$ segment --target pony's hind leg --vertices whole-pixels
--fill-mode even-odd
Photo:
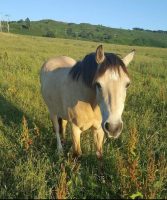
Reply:
[[[60,131],[58,120],[57,116],[55,115],[51,115],[51,119],[53,126],[54,131],[56,134],[57,141],[57,145],[58,153],[64,152],[63,151],[62,144],[61,143],[59,131]]]
[[[65,144],[66,140],[66,131],[67,121],[62,119],[63,118],[58,118],[59,127],[59,131],[62,136],[62,143]]]

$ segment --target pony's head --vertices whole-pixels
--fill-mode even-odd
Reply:
[[[134,56],[134,50],[122,59],[120,59],[117,55],[110,53],[104,53],[102,45],[99,45],[96,51],[95,58],[95,59],[98,66],[97,69],[93,82],[96,88],[96,96],[97,102],[101,110],[102,118],[102,125],[103,129],[109,138],[113,137],[115,138],[119,137],[120,134],[123,128],[122,114],[124,109],[124,104],[126,96],[127,88],[128,88],[130,84],[130,80],[127,69],[128,64],[131,62]]]
[[[130,84],[130,80],[127,69],[128,64],[132,61],[135,52],[134,50],[122,59],[118,55],[111,53],[104,53],[102,45],[97,47],[96,52],[86,55],[84,59],[80,62],[79,62],[71,69],[70,73],[73,79],[77,80],[81,77],[82,81],[90,88],[94,88],[96,91],[96,100],[101,110],[102,118],[102,126],[104,130],[108,137],[112,137],[117,138],[120,134],[122,130],[123,126],[122,115],[124,108],[124,104],[126,96],[126,91]]]

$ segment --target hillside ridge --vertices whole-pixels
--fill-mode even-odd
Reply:
[[[47,19],[36,21],[30,21],[28,17],[24,20],[14,21],[9,22],[10,28],[10,32],[13,33],[27,35],[39,36],[55,38],[64,38],[80,40],[85,40],[89,41],[102,42],[116,44],[138,46],[143,46],[156,47],[167,48],[167,31],[157,30],[158,31],[148,30],[143,30],[145,29],[135,27],[133,30],[118,28],[114,28],[108,27],[101,25],[94,25],[87,23],[79,23],[81,24],[63,22]],[[5,27],[6,22],[2,22],[2,26],[3,32],[7,32],[8,30],[6,26]]]

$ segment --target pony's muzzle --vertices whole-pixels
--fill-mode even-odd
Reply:
[[[114,137],[112,138],[118,138],[121,132],[122,132],[123,126],[123,122],[121,121],[115,124],[109,123],[107,120],[104,124],[104,130],[107,135],[108,138]]]

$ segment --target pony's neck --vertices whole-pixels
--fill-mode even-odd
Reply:
[[[95,87],[91,87],[91,88],[87,86],[84,84],[85,89],[88,91],[85,95],[87,96],[88,101],[90,104],[93,110],[94,109],[95,109],[97,105],[96,94],[96,88]]]

